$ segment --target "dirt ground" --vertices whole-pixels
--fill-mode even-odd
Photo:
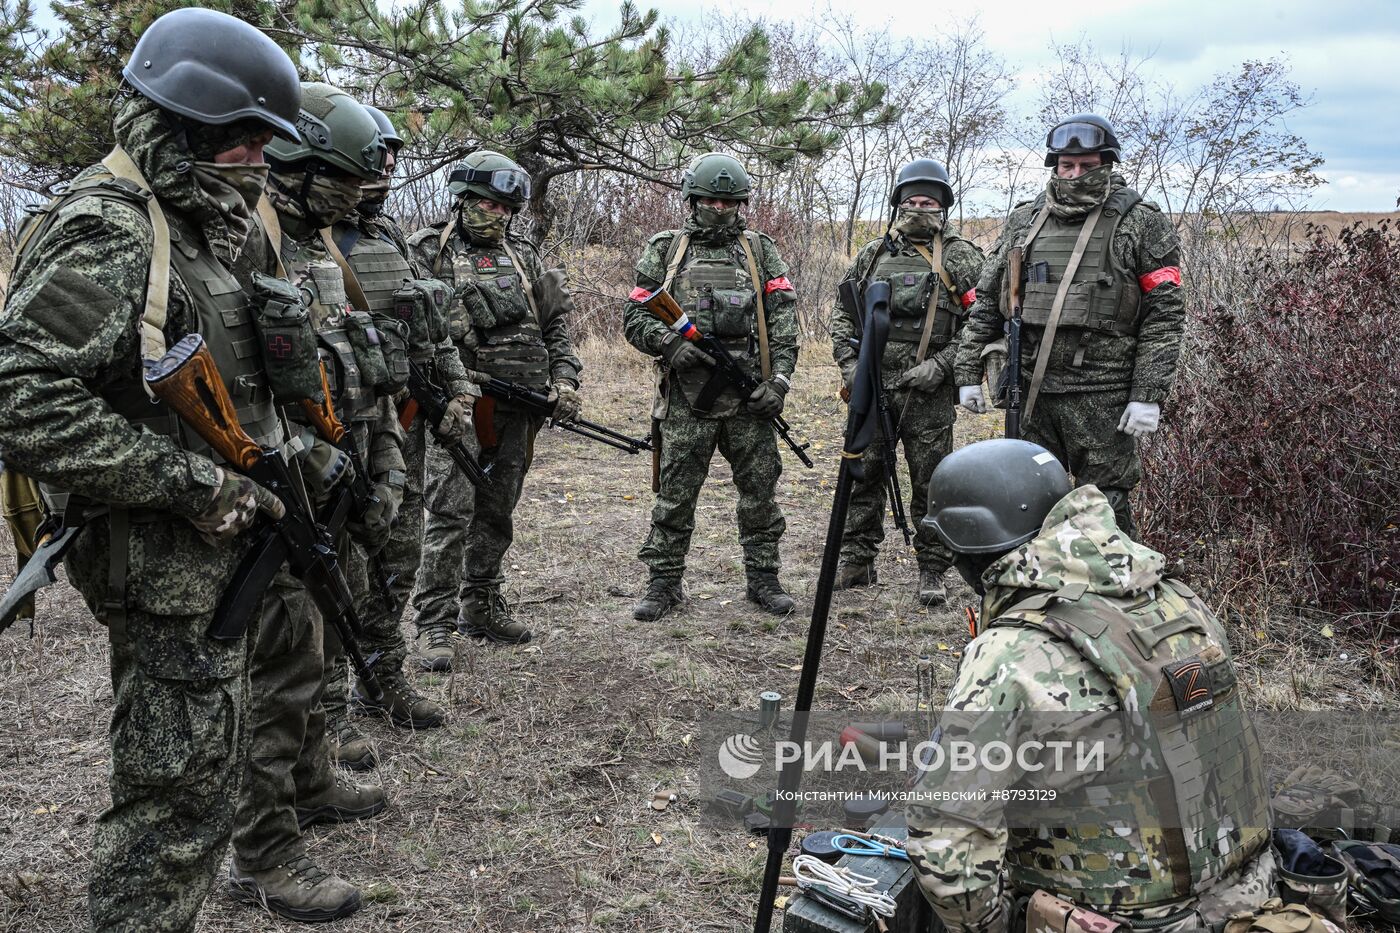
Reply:
[[[630,607],[646,580],[634,553],[649,524],[649,463],[556,431],[542,436],[519,511],[508,593],[536,632],[533,643],[519,649],[462,644],[457,674],[416,676],[419,687],[451,708],[448,726],[414,735],[365,719],[384,759],[376,774],[393,802],[390,810],[367,823],[311,832],[313,858],[365,888],[366,908],[334,928],[358,931],[742,930],[750,927],[765,850],[759,838],[703,827],[696,775],[700,752],[694,729],[711,711],[753,708],[762,689],[794,695],[834,478],[843,413],[834,393],[839,379],[824,346],[806,350],[788,413],[799,435],[812,439],[817,468],[807,471],[788,455],[777,494],[787,517],[784,581],[799,603],[799,612],[779,621],[746,604],[733,516],[735,493],[727,466],[718,457],[703,495],[687,579],[690,601],[656,625],[632,621]],[[0,638],[0,931],[42,932],[86,930],[85,887],[93,821],[107,802],[109,702],[106,639],[72,591],[60,585],[44,592],[34,640],[21,622]],[[913,710],[917,655],[932,653],[945,690],[967,635],[963,610],[973,595],[959,583],[947,608],[924,611],[913,598],[913,554],[886,541],[878,587],[836,596],[816,704],[824,709]],[[1291,637],[1263,623],[1239,639],[1246,680],[1257,702],[1270,707],[1331,706],[1328,697],[1344,690],[1347,705],[1395,704],[1388,674],[1329,642]],[[651,390],[641,358],[626,347],[586,346],[586,414],[613,427],[644,434]],[[200,931],[294,930],[299,926],[233,903],[218,882],[205,905]],[[962,415],[958,443],[994,435],[997,419]],[[677,789],[679,800],[662,813],[648,807],[656,789]],[[13,556],[6,545],[0,575],[13,573]]]

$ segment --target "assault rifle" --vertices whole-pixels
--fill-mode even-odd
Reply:
[[[452,458],[475,488],[489,486],[491,481],[489,471],[481,466],[462,440],[448,441],[436,433],[436,427],[444,416],[451,398],[446,389],[432,381],[417,361],[410,359],[408,390],[411,396],[409,404],[420,408],[428,420],[427,425],[435,440]]]
[[[696,345],[712,359],[719,374],[746,398],[759,388],[759,382],[746,371],[719,339],[700,332],[672,296],[663,289],[658,289],[641,303],[652,315],[668,325],[671,329]],[[792,438],[790,426],[779,413],[770,419],[775,431],[805,466],[811,468],[815,465],[806,451],[810,443],[799,444]]]
[[[341,495],[323,524],[319,522],[277,447],[260,448],[241,426],[216,365],[200,334],[186,335],[158,360],[145,362],[145,380],[149,389],[226,461],[225,467],[241,473],[275,494],[286,510],[282,519],[263,517],[260,537],[242,561],[215,614],[208,636],[222,640],[239,638],[284,562],[303,584],[317,609],[340,637],[347,656],[366,693],[376,701],[383,695],[373,670],[377,655],[365,660],[358,645],[362,629],[343,570],[339,563],[333,537],[349,516],[350,495]],[[344,431],[334,413],[327,408],[329,421]]]
[[[901,533],[907,546],[912,545],[913,535],[903,501],[898,472],[898,440],[899,426],[889,404],[888,395],[882,379],[876,383],[877,392],[876,399],[879,427],[881,435],[880,450],[887,493],[895,526]],[[841,283],[838,290],[840,302],[856,326],[856,338],[850,342],[854,349],[859,352],[863,328],[862,301],[855,281],[849,280]],[[849,401],[849,393],[843,388],[843,400]]]
[[[522,408],[537,416],[549,418],[554,426],[634,455],[643,450],[652,450],[651,439],[631,437],[586,419],[559,420],[553,417],[555,403],[550,402],[547,395],[525,386],[495,378],[487,378],[481,385],[484,395],[495,400],[509,402]]]
[[[371,506],[380,502],[369,481],[367,462],[355,441],[353,432],[339,421],[333,409],[325,364],[321,363],[322,402],[318,403],[310,399],[304,399],[299,403],[321,439],[335,446],[349,458],[353,466],[348,490],[342,487],[337,499],[349,496],[352,511],[356,519],[360,519]],[[397,575],[388,570],[381,550],[373,553],[366,552],[369,578],[386,613],[397,622],[403,608],[393,594],[393,588]],[[332,501],[327,513],[334,514],[339,507],[338,501]]]
[[[1022,283],[1023,247],[1017,246],[1010,249],[1008,256],[1008,271],[1010,283],[1010,300],[1011,314],[1005,323],[1007,350],[1007,362],[996,393],[1000,395],[1004,391],[1006,406],[1004,437],[1017,439],[1021,438],[1021,419],[1023,403],[1021,349],[1022,329]]]

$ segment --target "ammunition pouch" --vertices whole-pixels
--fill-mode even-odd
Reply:
[[[1273,833],[1273,843],[1278,863],[1278,891],[1285,904],[1301,904],[1339,924],[1345,925],[1348,884],[1348,870],[1342,862],[1328,854],[1302,831],[1293,829],[1276,829]]]
[[[381,394],[390,394],[394,391],[388,366],[383,350],[381,336],[370,314],[355,310],[345,315],[345,328],[363,382]]]
[[[448,310],[452,297],[451,290],[444,284],[434,279],[406,279],[401,287],[392,294],[393,317],[409,325],[410,348],[416,352],[438,345],[451,335]]]
[[[320,360],[316,352],[316,337],[309,312],[303,301],[301,291],[284,280],[254,272],[252,276],[253,306],[253,320],[270,389],[279,402],[292,402],[306,399],[321,400]]]
[[[409,377],[410,345],[410,324],[402,320],[385,315],[374,315],[374,324],[380,338],[380,347],[385,362],[388,378],[385,384],[376,387],[382,394],[393,395],[408,385]]]

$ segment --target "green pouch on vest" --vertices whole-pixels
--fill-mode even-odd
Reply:
[[[408,384],[409,374],[410,325],[405,321],[386,315],[375,315],[374,320],[380,339],[380,346],[388,374],[388,383],[380,389],[387,394],[393,394]]]
[[[713,335],[726,338],[745,337],[749,335],[756,314],[754,293],[751,289],[715,288],[697,299],[697,307],[703,307],[706,302],[710,303],[709,309],[713,322]]]
[[[254,272],[252,276],[254,312],[253,316],[270,389],[279,402],[292,402],[307,399],[322,401],[320,364],[316,349],[316,337],[308,310],[304,304],[300,290],[285,280]]]
[[[426,349],[442,342],[450,335],[448,307],[452,296],[451,290],[444,284],[434,279],[405,279],[403,285],[392,294],[393,314],[395,318],[408,324],[410,347],[415,350]]]
[[[923,318],[928,310],[932,285],[933,276],[931,272],[920,273],[907,271],[893,273],[888,278],[891,287],[889,308],[891,317]]]
[[[370,315],[358,310],[345,315],[346,330],[361,376],[365,383],[386,394],[391,392],[391,377],[382,346],[382,339]]]

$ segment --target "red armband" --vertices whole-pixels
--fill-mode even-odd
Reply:
[[[764,287],[764,294],[768,295],[776,291],[795,291],[794,287],[790,281],[785,275],[768,281]]]
[[[644,288],[637,286],[632,291],[629,296],[629,301],[638,302],[643,302],[650,298],[652,293]]]
[[[974,288],[969,290],[961,297],[960,301],[963,308],[965,309],[971,306],[976,301],[976,289]]]
[[[1161,267],[1154,271],[1139,277],[1139,284],[1144,294],[1149,293],[1158,286],[1168,282],[1181,287],[1182,281],[1180,269],[1176,266]]]

